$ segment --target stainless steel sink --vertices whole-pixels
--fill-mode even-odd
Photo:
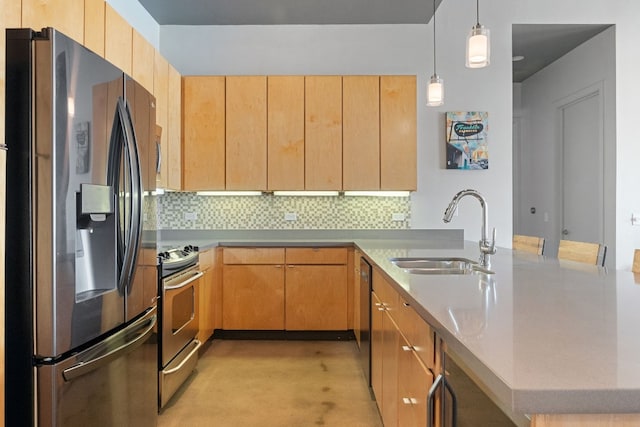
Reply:
[[[478,263],[465,258],[435,258],[430,257],[426,258],[390,258],[391,262],[398,267],[403,269],[409,273],[414,274],[453,275],[472,274],[476,273],[493,274],[493,272],[483,267]]]

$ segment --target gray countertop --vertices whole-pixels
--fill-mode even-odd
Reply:
[[[411,275],[388,261],[392,257],[463,257],[476,260],[479,253],[477,242],[464,242],[460,230],[382,230],[372,234],[361,230],[327,231],[315,232],[218,232],[214,235],[166,233],[159,238],[158,246],[180,243],[199,244],[204,247],[220,245],[330,245],[355,243],[397,286],[398,290],[447,343],[449,347],[485,385],[500,405],[516,413],[640,413],[640,284],[636,284],[633,273],[546,258],[501,248],[491,258],[493,274],[451,275]]]

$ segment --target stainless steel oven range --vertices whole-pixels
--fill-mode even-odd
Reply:
[[[160,319],[159,372],[159,402],[160,408],[164,407],[169,400],[191,373],[196,366],[198,358],[198,350],[202,344],[196,338],[198,332],[199,298],[199,282],[203,274],[199,269],[199,257],[197,247],[187,246],[183,248],[175,248],[159,253],[161,281],[160,285],[161,303]]]

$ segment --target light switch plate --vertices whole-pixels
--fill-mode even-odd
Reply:
[[[296,221],[297,219],[297,213],[295,212],[287,212],[284,217],[285,221]]]
[[[403,213],[393,213],[392,216],[392,221],[405,221],[406,219],[406,215]]]
[[[195,212],[185,212],[184,214],[184,218],[185,220],[189,220],[194,221],[192,220],[197,220],[197,213]]]

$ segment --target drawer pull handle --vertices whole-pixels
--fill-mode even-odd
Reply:
[[[412,351],[413,349],[413,347],[411,346],[403,345],[402,348],[403,351]]]

